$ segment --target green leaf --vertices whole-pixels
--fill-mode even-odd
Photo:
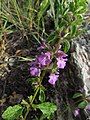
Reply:
[[[68,13],[69,9],[70,8],[66,8],[63,14],[64,16]]]
[[[29,103],[27,102],[23,99],[21,103],[23,105],[28,108],[29,107]]]
[[[90,94],[90,90],[89,89],[88,94]]]
[[[80,26],[84,21],[84,18],[82,14],[76,14],[75,16],[76,20],[74,22],[75,24]]]
[[[43,114],[47,116],[47,118],[50,118],[51,114],[55,112],[57,110],[57,106],[52,103],[48,102],[44,102],[44,103],[39,104],[38,103],[37,108],[41,110]]]
[[[27,78],[26,80],[27,82],[32,84],[32,85],[36,83],[37,83],[38,79],[37,77],[33,77],[31,78]]]
[[[32,33],[33,38],[40,44],[41,44],[40,40],[33,34]]]
[[[50,34],[46,40],[47,43],[50,43],[55,41],[56,39],[57,41],[58,36],[55,34]]]
[[[10,106],[6,109],[2,115],[2,118],[6,120],[14,120],[18,118],[21,114],[23,109],[23,107],[19,105],[14,105],[16,106],[11,107],[13,106]]]
[[[84,7],[83,6],[79,6],[79,8],[74,12],[76,13],[80,12]]]
[[[43,0],[40,5],[40,9],[43,10],[46,6],[48,2],[48,0]]]
[[[75,6],[74,2],[70,2],[69,7],[70,11],[74,12],[75,10]]]
[[[75,35],[77,28],[77,26],[75,25],[72,26],[71,36]]]
[[[87,106],[87,101],[82,101],[84,102],[80,102],[78,105],[78,108],[83,109]]]
[[[54,17],[55,19],[55,11],[54,6],[55,0],[50,0],[51,9]]]
[[[40,5],[40,10],[38,14],[38,19],[40,20],[42,17],[44,13],[48,7],[49,6],[48,1],[49,0],[43,0]]]
[[[58,68],[55,64],[52,69],[52,73],[56,72],[58,69]]]
[[[64,19],[62,19],[59,26],[61,30],[62,26],[63,27],[67,24],[69,23]]]
[[[80,97],[84,95],[81,93],[75,93],[72,98],[74,99]]]
[[[45,94],[43,89],[40,89],[40,91],[39,98],[40,102],[44,102],[45,100]]]
[[[67,53],[69,51],[70,47],[70,42],[67,40],[65,40],[64,43],[64,52]]]
[[[31,103],[33,96],[31,95],[32,96],[28,96],[29,102]]]

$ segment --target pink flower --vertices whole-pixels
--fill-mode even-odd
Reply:
[[[84,93],[85,91],[85,89],[83,88],[81,88],[77,91],[81,91],[79,92]]]
[[[58,57],[67,57],[68,55],[63,52],[64,51],[58,50]]]
[[[39,68],[37,67],[31,67],[30,70],[30,74],[33,76],[38,76],[41,72]]]
[[[86,108],[86,109],[90,111],[90,103]]]
[[[65,69],[63,68],[67,65],[66,64],[67,59],[65,57],[69,56],[62,51],[60,49],[58,52],[57,65],[58,68]]]
[[[35,62],[31,62],[30,65],[30,74],[33,76],[38,76],[41,72],[39,63]]]
[[[67,65],[66,64],[67,59],[64,59],[59,57],[58,59],[57,57],[57,67],[63,69],[65,69],[63,68]]]
[[[59,72],[54,72],[56,73],[51,73],[49,77],[50,79],[48,81],[50,84],[55,85],[55,83],[58,79],[59,75]]]
[[[42,41],[44,46],[46,46],[46,40],[44,38]]]
[[[38,50],[47,48],[46,47],[46,40],[44,40],[46,39],[42,40],[43,45],[42,45],[36,49]]]
[[[46,52],[48,53],[43,53],[38,57],[36,58],[37,62],[39,62],[42,66],[46,66],[47,64],[51,62],[50,56],[50,52]]]
[[[78,109],[75,109],[74,114],[75,117],[79,115],[80,113],[79,114],[80,110],[81,109],[76,108]]]
[[[38,49],[36,50],[45,49],[45,46],[41,46],[37,48]]]

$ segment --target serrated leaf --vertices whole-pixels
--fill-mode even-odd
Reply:
[[[51,114],[55,112],[57,110],[57,106],[52,103],[48,102],[44,102],[44,103],[39,104],[38,103],[37,108],[41,110],[43,114],[47,116],[47,118],[49,118]]]
[[[6,120],[14,120],[18,118],[21,114],[23,109],[23,107],[19,105],[14,105],[16,106],[11,107],[13,106],[10,106],[6,109],[2,115],[2,118]]]
[[[72,26],[71,36],[75,35],[77,28],[77,26],[75,25]]]
[[[78,104],[78,108],[83,109],[87,106],[87,101],[84,101]]]
[[[75,93],[72,98],[74,99],[80,97],[84,96],[83,95],[82,93]]]
[[[64,45],[64,52],[67,53],[69,51],[70,47],[70,42],[67,40],[65,40]]]

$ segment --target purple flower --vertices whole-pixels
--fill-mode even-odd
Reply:
[[[30,70],[30,74],[33,76],[38,76],[41,72],[39,68],[37,67],[31,67]]]
[[[35,62],[31,62],[30,65],[30,74],[33,76],[37,76],[41,73],[40,69],[40,65],[36,60]]]
[[[65,33],[63,32],[61,32],[61,37],[64,37]]]
[[[42,45],[36,49],[38,50],[47,48],[46,47],[46,40],[44,39],[43,41],[42,39],[43,45]]]
[[[37,48],[38,49],[36,50],[45,49],[45,46],[41,46]]]
[[[67,59],[64,59],[59,57],[58,59],[57,57],[57,67],[63,69],[65,69],[63,68],[67,65],[66,64]]]
[[[73,16],[72,19],[74,21],[77,19]]]
[[[49,77],[50,79],[48,81],[50,84],[55,85],[55,83],[58,79],[59,75],[59,72],[54,72],[56,73],[51,73]]]
[[[86,108],[86,109],[90,111],[90,103]]]
[[[78,109],[75,109],[74,114],[75,117],[79,115],[80,113],[79,114],[80,110],[81,109],[76,108]]]
[[[45,47],[46,45],[46,40],[44,38],[42,41],[44,45]]]
[[[85,89],[83,88],[81,88],[77,91],[81,91],[79,92],[84,93],[85,91]]]
[[[63,52],[64,51],[58,50],[58,57],[67,57],[68,55]]]
[[[65,57],[69,56],[62,51],[60,49],[58,52],[57,65],[58,68],[65,69],[63,68],[67,65],[66,64],[67,59]]]
[[[37,63],[38,61],[42,66],[46,66],[47,64],[51,62],[50,56],[50,52],[46,52],[48,53],[42,53],[39,57],[35,58],[37,59]]]

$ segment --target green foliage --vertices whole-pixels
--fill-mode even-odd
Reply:
[[[88,102],[85,100],[83,101],[78,104],[78,108],[83,109],[86,107]]]
[[[72,26],[71,36],[75,35],[77,28],[77,26],[75,25]]]
[[[32,33],[33,38],[40,44],[41,44],[40,40],[33,34]]]
[[[51,43],[57,40],[59,37],[57,34],[53,33],[52,35],[52,33],[47,37],[46,42],[50,44]]]
[[[46,0],[43,0],[40,4],[40,10],[38,14],[38,20],[40,20],[45,12],[46,12],[46,10],[49,4],[47,3],[50,1]]]
[[[84,94],[77,92],[79,93],[75,93],[72,98],[74,99],[80,97],[84,96],[82,95]]]
[[[57,66],[54,65],[52,69],[52,73],[56,72],[58,70]]]
[[[13,106],[10,106],[6,109],[2,115],[2,118],[5,120],[14,120],[18,118],[22,113],[23,107],[20,105],[14,105],[16,106],[11,107]]]
[[[41,103],[45,102],[45,93],[43,89],[41,87],[40,90],[39,94],[40,93],[39,95],[39,99]]]
[[[43,115],[44,115],[49,119],[52,113],[54,113],[57,109],[56,105],[52,104],[54,103],[47,102],[43,102],[45,103],[38,104],[36,107],[42,111]]]
[[[70,42],[67,40],[66,39],[63,45],[64,47],[64,52],[67,53],[69,51],[70,47]]]
[[[65,32],[66,36],[63,37],[69,40],[70,40],[73,35],[75,37],[79,28],[84,20],[83,17],[83,13],[87,12],[86,11],[87,4],[87,0],[81,0],[77,1],[77,0],[72,1],[66,0],[68,1],[63,1],[57,0],[57,2],[54,0],[44,0],[40,1],[34,0],[21,1],[13,0],[7,1],[9,0],[3,0],[1,4],[2,4],[0,13],[0,17],[3,21],[7,21],[7,28],[10,24],[16,27],[13,28],[15,29],[9,27],[11,33],[12,32],[20,30],[23,31],[23,35],[25,36],[26,35],[27,40],[29,39],[27,35],[28,33],[29,32],[38,43],[41,44],[40,40],[42,39],[43,35],[45,36],[49,33],[46,33],[47,25],[45,26],[47,20],[48,25],[49,23],[48,18],[54,21],[54,25],[55,31],[54,36],[51,32],[50,34],[51,34],[47,40],[49,43],[53,43],[52,42],[57,40],[60,39],[60,34],[63,30]],[[75,20],[71,19],[75,16]],[[47,10],[48,12],[49,10],[49,16],[48,14]],[[34,31],[36,32],[31,32]],[[38,34],[41,33],[43,34]],[[52,38],[53,36],[53,40]]]
[[[53,16],[54,16],[54,20],[55,18],[55,7],[54,9],[55,0],[50,0],[50,4]]]

